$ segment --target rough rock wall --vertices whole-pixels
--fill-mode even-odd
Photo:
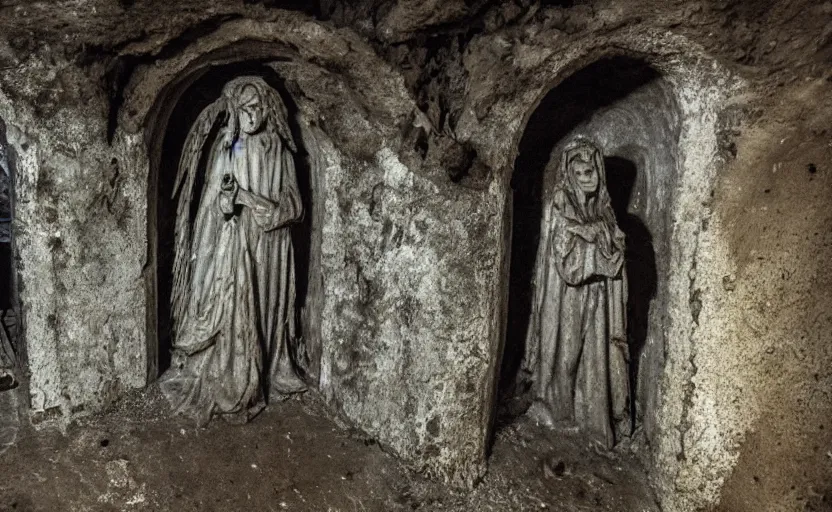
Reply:
[[[31,403],[36,420],[55,413],[67,415],[107,404],[126,390],[144,385],[143,289],[141,278],[145,241],[140,229],[144,222],[145,184],[137,174],[123,173],[120,166],[135,159],[106,144],[107,102],[102,90],[90,86],[90,79],[83,71],[45,45],[0,71],[0,115],[6,123],[8,144],[15,161],[16,209],[15,238],[19,255],[19,291],[27,346]]]
[[[695,342],[697,371],[691,382],[697,387],[690,413],[693,422],[689,436],[702,457],[713,461],[710,468],[688,463],[686,488],[698,481],[725,481],[719,510],[827,510],[832,502],[832,472],[830,419],[832,415],[832,305],[829,263],[832,259],[832,180],[830,134],[832,88],[828,80],[812,80],[774,97],[755,100],[762,107],[743,127],[737,142],[737,158],[726,168],[716,188],[710,225],[703,239],[697,279],[704,300]],[[682,500],[690,509],[701,503]]]

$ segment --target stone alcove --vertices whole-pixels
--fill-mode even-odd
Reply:
[[[638,425],[652,414],[662,368],[665,340],[663,326],[667,311],[667,274],[670,258],[671,205],[678,182],[678,146],[681,127],[679,110],[670,85],[657,70],[641,60],[627,57],[611,57],[598,60],[574,72],[547,93],[528,119],[520,144],[511,184],[513,199],[511,260],[506,337],[500,387],[504,394],[521,393],[524,382],[518,382],[518,371],[525,344],[531,310],[532,285],[539,242],[543,207],[550,199],[563,145],[579,134],[595,140],[604,154],[609,190],[619,225],[627,236],[628,312],[628,335],[632,359],[631,386],[636,392],[635,411]]]
[[[19,386],[22,352],[17,286],[17,271],[15,267],[15,251],[12,224],[14,213],[14,156],[7,145],[5,124],[0,118],[0,453],[17,439],[19,408]]]
[[[302,325],[307,378],[314,386],[322,377],[321,317],[324,307],[321,265],[327,182],[350,177],[343,172],[345,165],[356,170],[373,162],[383,134],[388,137],[401,121],[385,122],[387,116],[402,116],[400,109],[410,107],[400,91],[384,92],[399,83],[385,83],[383,87],[356,89],[354,82],[370,80],[364,64],[355,67],[345,76],[329,62],[344,58],[345,42],[296,14],[285,13],[287,19],[273,23],[234,22],[156,66],[139,69],[126,89],[117,134],[141,133],[147,148],[147,261],[144,272],[147,307],[147,382],[153,382],[164,369],[167,359],[164,353],[170,346],[167,303],[170,291],[164,273],[169,271],[172,248],[163,248],[158,244],[171,241],[172,227],[168,222],[176,206],[164,189],[171,186],[182,145],[192,122],[203,108],[219,95],[223,85],[232,78],[246,74],[261,76],[279,91],[289,109],[291,129],[300,146],[295,161],[306,210],[304,220],[293,235],[299,275],[299,309]],[[399,103],[383,105],[372,96],[399,97]],[[127,152],[142,151],[141,147],[132,145],[133,139],[117,138],[117,143],[127,141]],[[329,240],[337,244],[341,232]],[[145,158],[133,156],[140,162]]]
[[[471,66],[470,83],[481,84],[470,91],[468,108],[459,123],[458,132],[468,137],[491,168],[503,169],[499,187],[506,196],[503,236],[505,250],[500,313],[505,314],[499,374],[498,429],[524,410],[522,401],[512,400],[514,379],[523,352],[524,334],[523,302],[513,304],[525,283],[530,284],[533,269],[514,262],[515,276],[511,273],[512,255],[531,245],[530,254],[520,254],[533,263],[541,221],[537,213],[546,191],[545,171],[552,150],[558,153],[557,141],[582,132],[596,139],[607,154],[608,173],[627,175],[632,182],[629,214],[638,218],[651,236],[656,268],[655,294],[648,310],[648,331],[640,359],[638,400],[643,432],[638,452],[663,498],[672,496],[675,483],[688,477],[678,463],[694,452],[719,453],[719,448],[698,449],[690,443],[690,408],[699,385],[694,381],[698,368],[695,359],[702,293],[698,283],[713,271],[696,263],[715,248],[700,239],[708,226],[709,206],[719,169],[724,165],[720,134],[729,99],[743,84],[683,37],[665,33],[625,30],[601,41],[590,35],[562,46],[557,33],[541,28],[533,42],[514,42],[516,49],[534,53],[536,59],[514,59],[508,69]],[[481,40],[468,57],[468,62],[483,63],[507,45],[497,36]],[[558,111],[566,101],[580,100],[583,93],[584,105],[576,112]],[[522,189],[532,193],[537,179],[540,192],[523,203]],[[640,132],[661,141],[643,140]],[[520,178],[523,167],[533,172]]]

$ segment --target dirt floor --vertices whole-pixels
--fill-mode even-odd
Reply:
[[[552,434],[522,421],[499,430],[488,475],[473,492],[458,491],[420,477],[387,454],[372,440],[335,424],[319,401],[310,395],[271,406],[248,425],[238,426],[215,420],[207,429],[197,429],[170,414],[164,401],[154,390],[123,399],[111,413],[79,421],[64,434],[50,428],[39,432],[22,427],[16,443],[0,454],[0,511],[103,511],[126,510],[180,511],[245,510],[270,511],[397,511],[401,510],[496,511],[548,510],[569,511],[658,511],[639,466],[622,453],[599,453],[583,448],[581,441],[562,436],[556,443]]]

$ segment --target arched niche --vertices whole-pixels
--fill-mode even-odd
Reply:
[[[373,50],[352,33],[338,33],[296,13],[276,10],[274,19],[267,22],[240,20],[228,22],[217,30],[149,66],[139,66],[124,88],[115,139],[117,144],[126,144],[131,152],[146,144],[148,182],[146,291],[147,381],[152,383],[158,376],[161,368],[158,272],[159,241],[157,227],[159,221],[158,200],[164,192],[159,187],[163,165],[162,158],[167,128],[180,100],[188,99],[191,88],[202,80],[251,72],[269,75],[293,111],[293,125],[304,149],[310,191],[314,196],[307,212],[307,222],[311,223],[311,240],[305,244],[309,250],[308,286],[303,314],[304,341],[309,349],[309,375],[313,381],[318,379],[321,348],[318,329],[323,307],[323,277],[318,273],[324,209],[318,206],[325,184],[323,169],[339,168],[345,153],[364,162],[375,160],[375,152],[387,139],[395,139],[398,126],[411,115],[413,103],[392,71],[379,63]]]
[[[166,362],[162,353],[166,348],[167,289],[159,289],[166,262],[161,259],[160,235],[169,237],[170,225],[162,224],[171,207],[169,192],[160,188],[169,185],[187,129],[195,116],[231,77],[252,74],[263,76],[280,92],[290,111],[292,129],[301,148],[296,159],[300,180],[307,179],[308,195],[303,229],[309,239],[296,244],[297,257],[308,261],[302,309],[303,340],[307,348],[309,382],[318,381],[321,351],[320,318],[324,307],[321,247],[327,174],[348,177],[343,166],[352,162],[349,172],[372,163],[386,140],[396,140],[399,126],[411,116],[413,104],[394,72],[376,61],[377,55],[353,34],[336,33],[296,13],[278,11],[276,20],[265,22],[242,20],[229,22],[216,31],[150,66],[139,66],[125,86],[114,140],[128,151],[146,152],[147,176],[147,263],[144,271],[146,288],[147,382],[155,381]]]
[[[318,329],[320,310],[320,275],[321,217],[319,176],[321,161],[318,142],[308,123],[301,119],[297,107],[283,79],[274,68],[274,62],[289,59],[279,56],[273,59],[262,58],[237,61],[227,57],[234,54],[227,49],[211,55],[210,63],[187,73],[167,90],[153,110],[155,125],[149,128],[150,152],[150,169],[148,187],[148,256],[150,272],[148,276],[148,380],[152,381],[169,367],[172,343],[170,306],[176,205],[172,192],[185,139],[191,127],[203,109],[218,99],[226,83],[239,76],[259,76],[279,92],[288,110],[290,127],[298,148],[295,157],[296,172],[304,209],[303,221],[292,226],[296,271],[296,313],[300,328],[298,334],[301,341],[296,357],[307,379],[316,383],[319,370],[321,349]]]
[[[672,206],[679,179],[679,142],[682,129],[680,112],[671,84],[654,68],[642,60],[628,57],[608,57],[593,62],[574,72],[546,93],[529,117],[521,139],[511,181],[512,211],[510,268],[507,276],[508,304],[505,347],[501,370],[500,389],[504,397],[522,397],[524,381],[520,369],[531,317],[533,280],[540,239],[543,207],[551,198],[557,168],[564,145],[578,135],[587,136],[598,144],[605,156],[608,186],[619,225],[627,236],[628,314],[628,335],[631,354],[631,387],[635,394],[634,410],[637,424],[652,421],[663,368],[666,339],[664,327],[669,308],[667,276],[671,262]],[[515,413],[522,409],[524,401],[520,400]]]

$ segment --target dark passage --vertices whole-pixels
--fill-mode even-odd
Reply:
[[[5,139],[5,125],[0,120],[0,312],[11,309],[13,301],[11,236],[12,206],[12,179]]]
[[[554,182],[560,155],[549,157],[563,139],[598,111],[624,98],[639,88],[659,78],[659,74],[645,62],[625,57],[615,57],[597,61],[575,73],[549,92],[530,117],[520,145],[511,184],[513,191],[512,239],[507,328],[499,389],[504,405],[516,404],[502,409],[503,420],[522,413],[523,401],[508,400],[522,398],[530,384],[528,377],[520,372],[532,309],[534,272],[539,242],[543,207]],[[607,158],[608,187],[615,205],[619,225],[628,236],[627,256],[631,286],[629,300],[631,359],[636,359],[644,344],[647,326],[647,308],[656,284],[654,256],[650,234],[640,220],[626,211],[637,170],[632,162],[618,158]]]
[[[164,137],[158,174],[155,179],[157,192],[148,195],[156,200],[155,236],[157,236],[157,280],[156,315],[159,350],[158,372],[159,376],[170,367],[171,359],[172,341],[171,332],[172,325],[171,317],[172,270],[175,252],[175,228],[178,199],[171,197],[182,151],[188,132],[204,108],[219,98],[226,83],[237,77],[246,75],[261,76],[279,92],[288,110],[290,126],[298,149],[295,159],[296,172],[305,214],[302,222],[293,226],[298,312],[305,303],[308,293],[309,256],[311,249],[311,233],[312,209],[310,175],[309,166],[298,127],[295,122],[297,109],[279,76],[270,68],[260,62],[251,62],[214,67],[193,83],[184,93],[172,112]],[[194,187],[196,200],[191,203],[191,222],[198,210],[203,181],[198,180]],[[203,171],[206,163],[202,162],[199,166]],[[215,134],[219,128],[219,123],[214,129]],[[298,322],[299,329],[304,324]]]
[[[644,222],[636,215],[627,211],[638,172],[635,164],[627,159],[616,157],[606,157],[605,162],[608,188],[619,227],[626,235],[626,269],[628,281],[627,314],[627,327],[630,352],[630,390],[638,390],[637,381],[639,360],[647,339],[650,301],[655,296],[657,284],[656,258],[652,236]],[[636,420],[635,401],[631,401],[632,413],[630,417]]]
[[[11,164],[12,159],[7,149],[4,124],[0,120],[0,392],[16,387],[17,383],[13,370],[17,365],[17,336],[16,305],[17,299],[12,232],[13,202],[13,178]]]

